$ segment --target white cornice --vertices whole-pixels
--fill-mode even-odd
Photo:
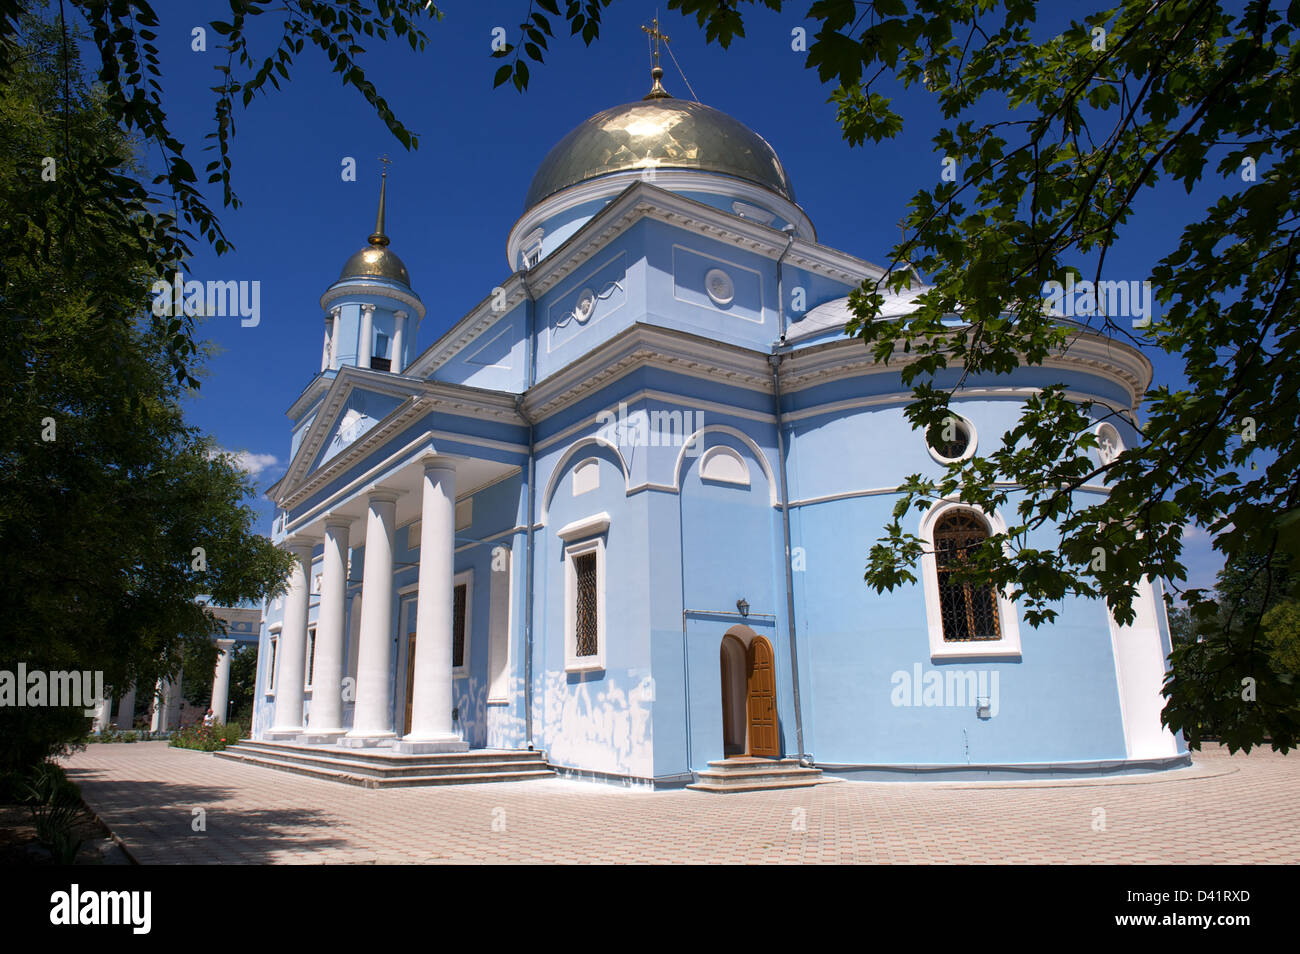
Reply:
[[[677,331],[637,323],[547,378],[530,391],[523,403],[527,416],[535,420],[547,417],[635,370],[648,366],[766,393],[771,391],[770,369],[764,353],[736,347]]]
[[[404,290],[395,286],[355,280],[348,280],[330,286],[321,297],[320,304],[323,311],[328,311],[332,303],[338,300],[359,295],[370,295],[387,298],[401,302],[414,310],[420,319],[425,316],[425,306],[419,297],[413,292]]]
[[[657,188],[691,191],[717,194],[756,205],[795,225],[798,236],[816,243],[816,231],[806,213],[796,204],[758,185],[723,174],[693,170],[655,169],[653,182]],[[508,266],[517,267],[521,253],[530,238],[544,222],[569,209],[598,200],[617,196],[630,186],[640,183],[651,184],[644,170],[637,169],[611,174],[578,183],[551,196],[524,213],[511,229],[507,244]]]
[[[788,352],[782,364],[782,392],[791,393],[834,381],[868,374],[895,373],[917,359],[896,347],[888,365],[876,362],[864,344],[855,338],[847,338]],[[1084,332],[1071,342],[1067,349],[1045,359],[1040,366],[1045,368],[1091,373],[1120,385],[1128,394],[1130,410],[1135,410],[1151,380],[1151,364],[1138,350],[1100,335]]]

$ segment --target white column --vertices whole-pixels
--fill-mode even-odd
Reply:
[[[395,373],[400,373],[404,367],[403,354],[404,332],[407,314],[405,311],[399,310],[395,312],[395,329],[392,344],[392,361],[390,370]]]
[[[135,690],[133,686],[124,692],[120,698],[116,721],[117,728],[124,730],[132,730],[134,726]]]
[[[111,695],[96,702],[92,731],[96,734],[100,734],[110,727],[111,723],[111,706],[112,700]]]
[[[165,714],[164,681],[160,677],[155,684],[155,692],[151,712],[150,731],[155,732],[161,731],[165,725]]]
[[[160,678],[156,684],[154,704],[151,720],[151,730],[155,732],[169,731],[177,727],[180,705],[180,695],[181,681],[179,676],[173,680]]]
[[[322,577],[316,636],[313,702],[308,718],[308,732],[305,741],[314,742],[330,741],[344,732],[342,725],[342,682],[344,675],[344,617],[351,518],[331,516],[326,517]]]
[[[372,304],[363,304],[361,308],[362,316],[358,346],[358,367],[370,368],[373,345],[373,314],[376,307]]]
[[[331,321],[327,318],[322,350],[322,356],[321,371],[323,372],[329,367],[331,359],[331,346],[332,340]]]
[[[275,679],[275,715],[273,727],[264,735],[268,740],[295,738],[303,729],[305,663],[309,594],[308,578],[312,561],[313,541],[300,537],[295,537],[285,543],[294,558],[285,599],[285,613],[278,643]]]
[[[366,745],[393,738],[391,686],[393,659],[392,647],[393,557],[396,492],[377,487],[369,493],[364,559],[356,700],[353,729],[342,738],[346,745]]]
[[[232,639],[217,639],[216,643],[220,653],[216,662],[210,706],[214,714],[215,722],[225,723],[228,715],[229,688],[231,665],[231,653],[236,641]]]
[[[465,751],[468,745],[454,733],[452,721],[453,692],[452,665],[455,505],[455,470],[452,462],[437,457],[425,461],[422,483],[422,506],[415,657],[411,732],[403,738],[402,751]]]
[[[341,322],[341,307],[337,306],[330,310],[333,321],[332,328],[332,337],[330,353],[331,354],[329,368],[336,369],[339,367],[339,351],[341,334],[340,330]]]
[[[1171,758],[1178,754],[1177,738],[1160,721],[1165,702],[1162,689],[1166,673],[1166,656],[1156,614],[1160,609],[1149,577],[1140,581],[1134,603],[1135,617],[1131,625],[1121,626],[1111,616],[1110,621],[1122,718],[1128,759],[1139,760]]]

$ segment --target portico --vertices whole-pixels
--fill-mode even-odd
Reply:
[[[359,749],[381,748],[404,754],[466,752],[470,746],[454,726],[453,660],[456,552],[482,543],[457,538],[457,501],[520,471],[517,464],[439,452],[437,445],[403,456],[400,465],[356,486],[346,487],[286,526],[281,544],[294,555],[275,658],[273,725],[261,735],[266,740]],[[398,579],[414,571],[416,583],[399,588]],[[350,605],[354,614],[352,647],[346,621]],[[411,709],[409,730],[400,716],[405,704]],[[397,699],[397,688],[410,686],[410,699]],[[399,546],[398,528],[406,530],[405,547]],[[345,467],[345,461],[331,461],[328,467]]]

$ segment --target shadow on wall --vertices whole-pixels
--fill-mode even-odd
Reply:
[[[543,697],[544,717],[541,728],[548,757],[553,764],[611,774],[646,778],[653,776],[653,753],[651,719],[654,696],[653,678],[647,669],[624,670],[622,679],[609,671],[598,681],[569,681],[568,673],[547,672]]]

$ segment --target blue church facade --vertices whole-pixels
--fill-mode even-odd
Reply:
[[[422,352],[415,338],[426,308],[385,233],[384,194],[375,231],[320,300],[326,321],[320,373],[292,406],[292,463],[275,487],[275,539],[300,557],[287,593],[264,610],[253,738],[417,752],[539,748],[558,770],[637,783],[677,785],[726,756],[793,757],[843,777],[1134,771],[1186,764],[1186,746],[1159,724],[1169,634],[1158,582],[1144,585],[1133,625],[1119,628],[1100,602],[1066,600],[1055,624],[1033,631],[1004,594],[948,583],[943,562],[1002,521],[954,499],[916,517],[914,531],[933,544],[916,585],[878,595],[861,580],[865,554],[891,515],[901,481],[1001,438],[1034,388],[1063,381],[1072,394],[1127,412],[1128,424],[1098,421],[1104,454],[1139,440],[1131,417],[1151,375],[1144,357],[1122,343],[1084,334],[1068,353],[1009,376],[967,382],[953,406],[962,419],[942,443],[910,428],[898,363],[876,364],[859,341],[844,336],[849,291],[883,270],[818,242],[774,151],[757,135],[715,109],[669,97],[656,80],[650,97],[592,116],[546,156],[506,244],[511,276]]]

